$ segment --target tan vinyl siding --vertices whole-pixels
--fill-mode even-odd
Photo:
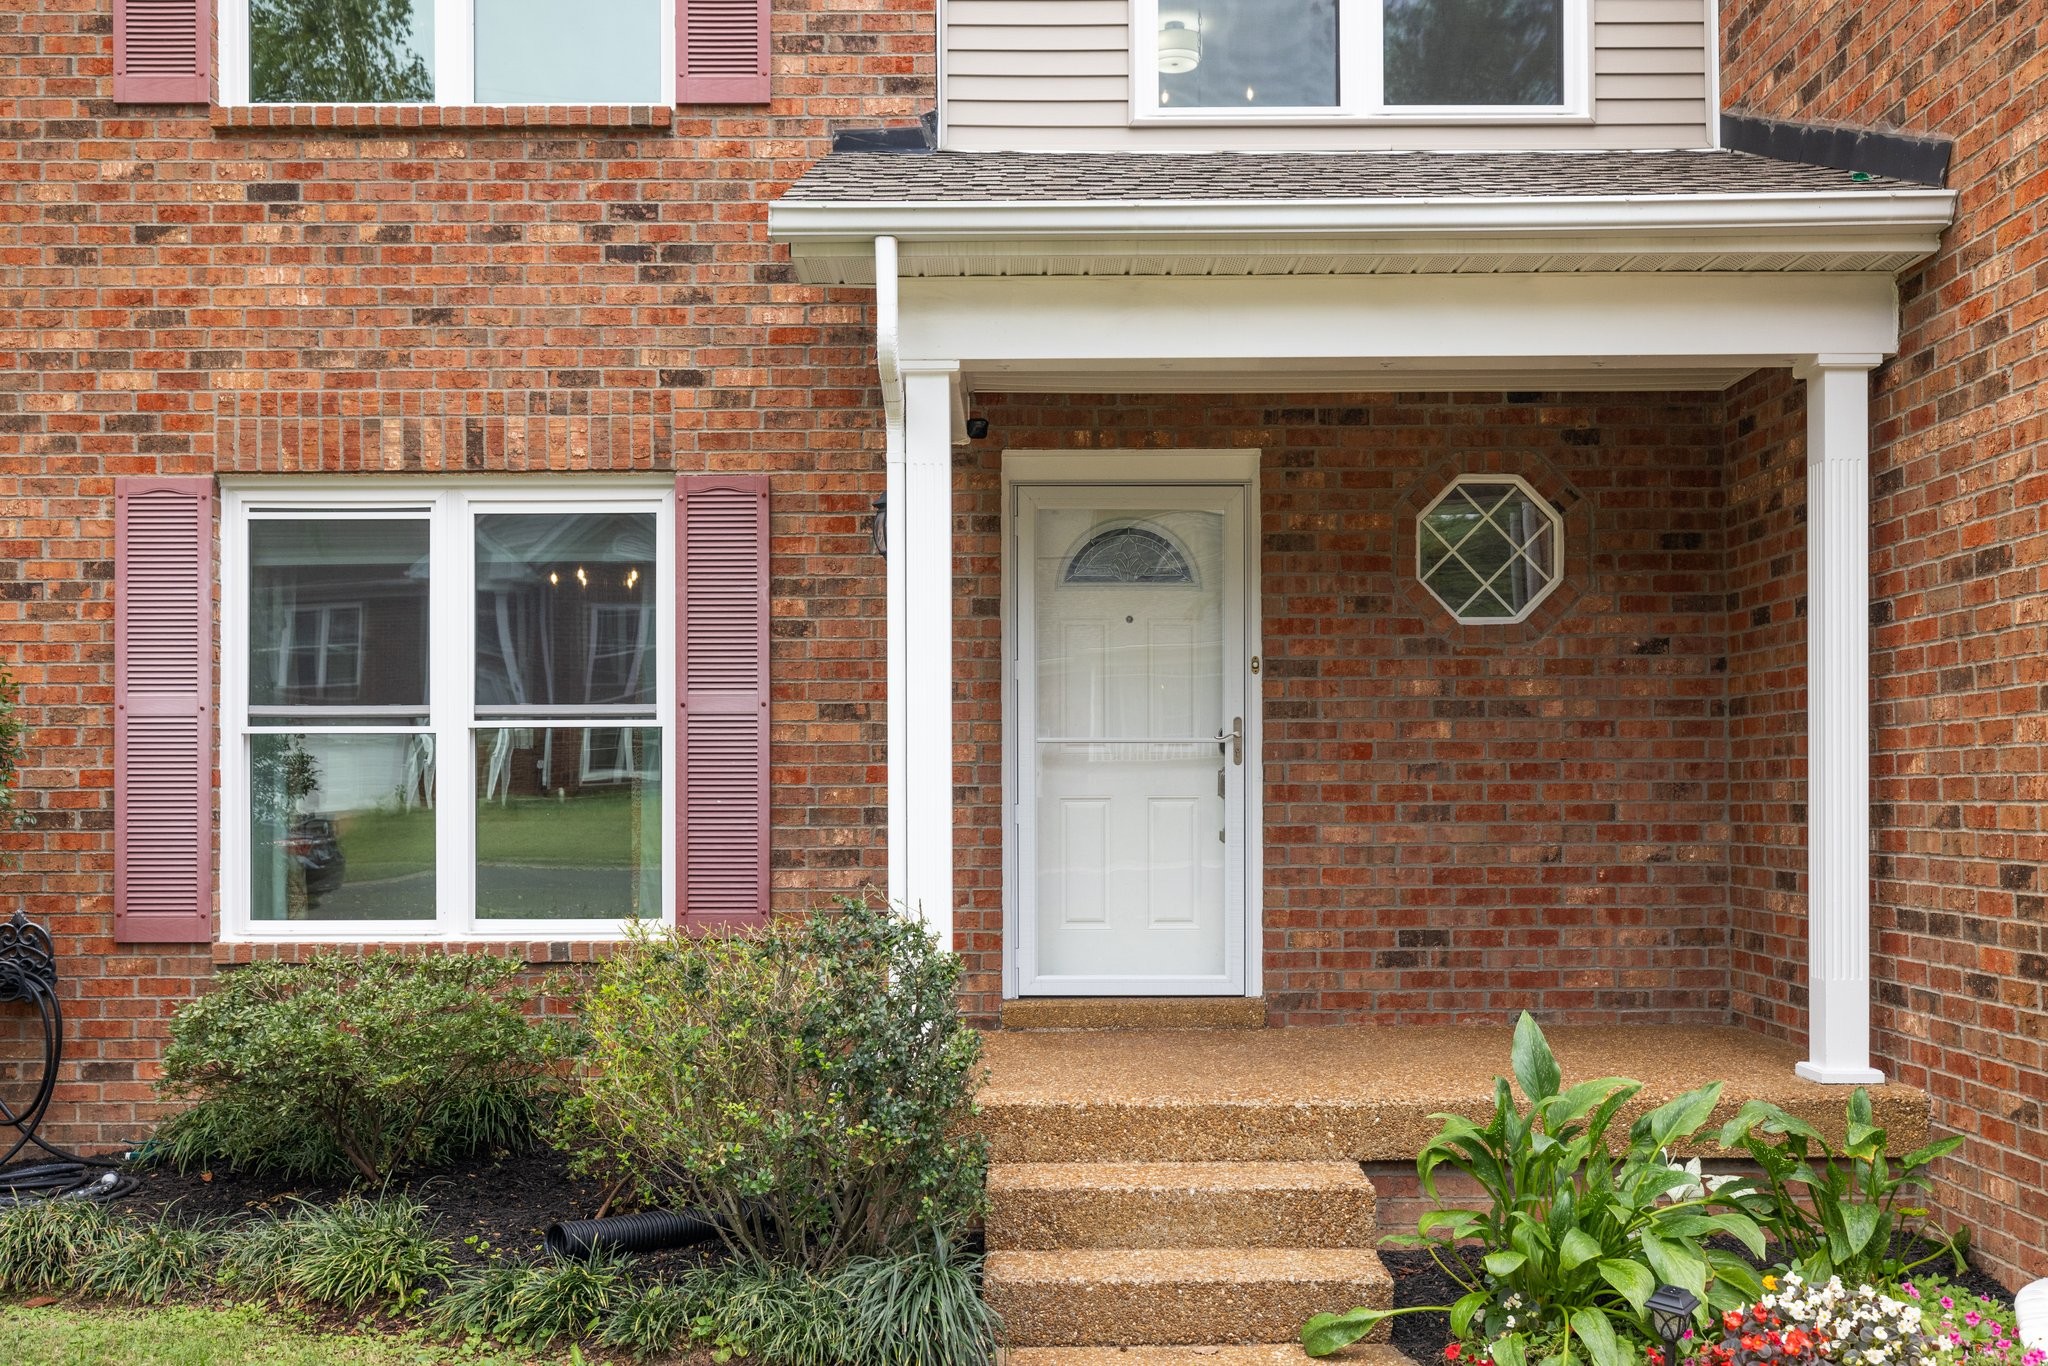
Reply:
[[[1129,8],[1124,0],[944,0],[947,146],[963,150],[1237,150],[1401,148],[1420,149],[1648,149],[1710,146],[1707,64],[1709,57],[1706,0],[1593,0],[1592,120],[1560,123],[1354,123],[1338,126],[1271,125],[1134,127],[1129,122]]]

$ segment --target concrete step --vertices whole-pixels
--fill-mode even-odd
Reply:
[[[1262,1029],[1267,1022],[1264,999],[1237,997],[1143,997],[1087,998],[1021,998],[1004,1002],[1000,1014],[1001,1028],[1011,1031],[1149,1029]]]
[[[1191,1345],[1122,1347],[1040,1347],[1009,1350],[1001,1356],[1002,1366],[1301,1366],[1310,1361],[1297,1342],[1242,1346]],[[1376,1344],[1361,1344],[1320,1360],[1362,1366],[1413,1366],[1408,1357],[1395,1347]]]
[[[1392,1281],[1376,1253],[1361,1249],[1201,1249],[991,1251],[985,1263],[984,1294],[1004,1322],[1006,1341],[1017,1347],[1276,1343],[1297,1335],[1301,1324],[1313,1314],[1359,1306],[1390,1307]]]
[[[1229,1162],[1213,1163],[1061,1163],[996,1164],[989,1172],[988,1246],[1005,1251],[1032,1250],[1202,1247],[1366,1248],[1375,1245],[1375,1189],[1356,1163]]]

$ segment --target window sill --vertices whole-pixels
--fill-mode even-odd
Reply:
[[[540,937],[409,938],[397,936],[386,939],[281,938],[219,940],[212,945],[212,961],[216,967],[240,966],[260,961],[302,962],[317,953],[338,951],[356,953],[380,951],[477,955],[517,959],[534,966],[546,966],[597,963],[609,957],[624,936],[612,935],[608,937],[568,939]]]
[[[1372,128],[1377,127],[1419,128],[1469,126],[1591,126],[1597,121],[1592,115],[1575,110],[1529,112],[1477,110],[1434,112],[1407,111],[1364,114],[1279,113],[1268,115],[1205,111],[1182,113],[1132,113],[1128,123],[1135,128],[1193,127],[1202,128],[1246,128],[1267,126]]]
[[[673,124],[674,110],[671,106],[635,104],[599,105],[492,105],[462,106],[399,104],[212,105],[209,120],[216,130],[320,129],[325,130],[471,130],[597,128],[667,129]]]

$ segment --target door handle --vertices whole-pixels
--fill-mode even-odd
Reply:
[[[1219,746],[1228,746],[1232,763],[1241,766],[1243,761],[1243,716],[1233,717],[1230,729],[1219,733],[1216,737]]]

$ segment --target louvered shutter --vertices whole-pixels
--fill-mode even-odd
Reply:
[[[698,929],[765,918],[769,905],[768,817],[769,757],[769,552],[768,479],[763,476],[698,475],[679,478],[677,510],[679,754],[679,924]]]
[[[770,0],[677,0],[677,102],[683,104],[710,103],[764,104],[770,102]]]
[[[136,943],[210,942],[212,935],[212,735],[213,701],[212,488],[210,479],[138,477],[116,481],[114,842],[115,846],[115,940]]]
[[[114,0],[114,100],[118,103],[174,104],[207,103],[210,99],[211,0]]]

